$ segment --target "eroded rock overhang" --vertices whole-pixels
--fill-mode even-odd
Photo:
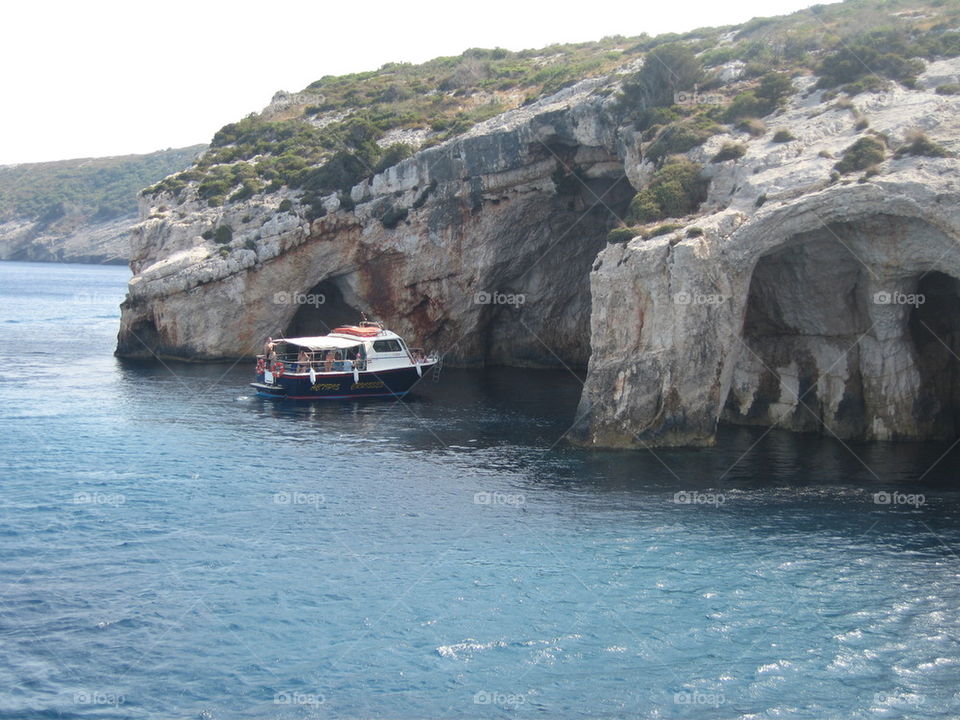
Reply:
[[[735,211],[721,212],[704,222],[705,236],[684,239],[668,237],[607,247],[592,272],[592,355],[573,437],[588,445],[630,447],[711,444],[719,420],[816,431],[841,438],[903,439],[957,436],[960,339],[954,315],[960,307],[960,196],[951,176],[906,174],[872,182],[831,187],[757,212],[751,218]]]
[[[311,223],[293,213],[277,212],[284,195],[267,196],[213,210],[190,198],[180,207],[164,207],[170,199],[154,198],[142,211],[144,218],[134,233],[134,277],[124,306],[118,354],[212,360],[254,355],[268,335],[334,327],[349,313],[364,311],[416,343],[446,354],[447,362],[466,365],[499,364],[547,367],[585,367],[590,354],[589,269],[633,193],[617,148],[616,128],[590,80],[546,102],[497,117],[456,140],[423,151],[352,189],[353,210],[342,208],[335,196],[330,198],[328,215]],[[219,249],[202,234],[223,223],[233,227],[233,241]]]

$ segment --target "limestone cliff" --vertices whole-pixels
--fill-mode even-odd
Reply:
[[[823,432],[843,438],[884,439],[955,436],[960,430],[960,274],[958,193],[960,96],[934,90],[960,82],[960,58],[930,62],[914,82],[839,97],[816,87],[816,76],[797,72],[785,100],[759,124],[725,123],[683,154],[705,168],[706,196],[692,213],[642,228],[626,243],[606,241],[639,190],[649,187],[662,160],[652,153],[658,127],[641,130],[617,111],[622,72],[586,80],[538,101],[503,113],[435,146],[425,148],[353,186],[348,197],[332,191],[317,218],[294,190],[242,194],[236,202],[207,203],[194,182],[172,194],[144,194],[132,241],[132,279],[123,311],[118,354],[216,360],[254,355],[267,335],[315,333],[368,312],[410,339],[461,365],[499,364],[588,368],[572,439],[590,446],[632,447],[712,443],[719,420]],[[866,170],[834,169],[866,137],[879,155]],[[743,89],[742,62],[721,66],[715,76],[729,96]]]
[[[326,201],[329,213],[310,223],[295,203],[286,213],[278,208],[292,197],[282,192],[212,209],[196,199],[176,207],[165,196],[144,196],[144,220],[134,230],[132,267],[135,273],[124,308],[119,350],[123,354],[164,354],[201,360],[254,355],[269,334],[321,331],[365,312],[386,322],[392,329],[445,354],[448,361],[463,364],[561,365],[586,366],[589,354],[589,270],[615,218],[608,208],[622,208],[633,194],[617,151],[617,134],[603,107],[611,101],[594,92],[604,81],[586,81],[541,102],[494,118],[453,140],[422,151],[353,188],[350,211],[332,194]],[[232,239],[219,245],[211,231],[229,225]]]
[[[855,108],[821,103],[820,92],[806,93],[812,81],[798,81],[799,91],[775,121],[797,138],[777,145],[769,133],[757,138],[734,134],[748,148],[742,158],[713,165],[709,204],[717,210],[692,222],[699,230],[609,246],[599,254],[592,273],[591,357],[575,435],[586,444],[629,447],[710,444],[719,420],[825,433],[840,438],[877,439],[952,437],[960,430],[960,251],[960,161],[960,98],[935,94],[933,84],[960,75],[957,59],[932,63],[914,91],[901,88],[854,97]],[[894,146],[901,146],[918,129],[954,153],[954,157],[891,156],[870,172],[835,181],[828,180],[835,159],[863,133],[863,117]],[[690,155],[706,160],[732,137],[716,136]]]

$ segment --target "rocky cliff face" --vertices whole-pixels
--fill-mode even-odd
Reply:
[[[709,201],[716,211],[692,221],[704,234],[689,238],[684,232],[607,247],[598,257],[592,272],[591,358],[575,433],[580,442],[604,446],[636,447],[711,443],[719,420],[820,432],[841,438],[874,439],[953,437],[960,431],[960,323],[956,312],[960,303],[960,191],[957,158],[903,156],[885,160],[874,176],[857,173],[839,182],[826,182],[836,158],[863,133],[850,109],[821,104],[819,92],[797,94],[775,123],[791,129],[797,140],[775,145],[769,136],[715,137],[690,156],[704,161],[733,138],[748,145],[744,158],[714,166]],[[955,60],[933,63],[916,89],[854,97],[855,109],[896,146],[918,128],[951,151],[960,150],[960,99],[938,95],[928,89],[943,76],[957,78],[960,64]]]
[[[878,131],[896,148],[918,129],[953,152],[960,150],[960,97],[935,94],[931,87],[960,77],[960,60],[933,62],[915,88],[856,95],[853,109],[825,101],[810,77],[795,79],[796,93],[759,138],[729,130],[686,154],[707,167],[709,195],[697,216],[675,220],[682,228],[668,235],[607,245],[604,238],[653,169],[643,159],[638,132],[615,124],[605,92],[617,79],[587,81],[531,106],[506,113],[443,145],[424,150],[352,189],[352,211],[330,195],[327,216],[309,223],[293,208],[282,213],[283,192],[212,210],[190,195],[178,206],[166,197],[145,198],[133,239],[133,271],[118,347],[119,354],[216,359],[254,355],[267,335],[319,332],[366,312],[412,340],[445,353],[452,363],[588,367],[574,439],[587,445],[625,447],[711,443],[719,420],[823,432],[843,438],[885,439],[955,436],[960,429],[960,290],[958,159],[889,155],[875,171],[830,178],[836,160],[859,136]],[[720,147],[732,141],[743,143],[747,152],[739,159],[710,163]],[[772,130],[789,127],[795,139],[775,144]],[[228,224],[233,236],[203,239]]]
[[[124,311],[118,352],[131,355],[152,353],[204,359],[255,355],[268,335],[321,332],[365,312],[411,339],[444,353],[449,361],[464,364],[558,365],[585,366],[589,357],[589,270],[617,214],[633,194],[617,152],[616,128],[610,123],[595,81],[587,81],[546,101],[495,118],[452,141],[421,152],[352,189],[353,209],[347,211],[332,194],[324,217],[310,223],[293,210],[280,213],[283,193],[211,210],[195,200],[167,210],[158,209],[170,198],[152,198],[133,236],[133,278]],[[233,238],[222,246],[202,234],[226,223]]]
[[[130,229],[137,219],[126,217],[107,222],[89,223],[83,219],[67,218],[52,224],[41,223],[35,220],[19,219],[0,223],[0,260],[12,260],[50,262],[67,262],[126,265],[130,255]]]

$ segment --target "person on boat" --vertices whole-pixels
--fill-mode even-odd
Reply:
[[[335,354],[333,350],[328,350],[324,362],[324,372],[331,372],[333,368],[335,358]]]
[[[365,361],[363,345],[358,345],[355,356],[353,359],[353,367],[361,370],[365,370]]]
[[[276,354],[275,349],[276,345],[271,336],[268,338],[264,346],[264,353],[265,357],[269,360],[276,360]]]
[[[297,358],[298,366],[298,372],[308,372],[310,368],[310,357],[305,348],[301,348]]]

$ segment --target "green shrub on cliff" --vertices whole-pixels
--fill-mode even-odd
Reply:
[[[737,129],[747,133],[752,137],[759,137],[765,134],[767,130],[766,126],[763,121],[757,118],[742,118],[736,125]]]
[[[325,163],[288,181],[291,187],[301,187],[310,195],[323,195],[336,190],[348,194],[351,188],[372,172],[369,158],[360,153],[343,150],[336,153]]]
[[[373,170],[378,173],[390,167],[411,156],[414,152],[414,148],[408,144],[400,143],[396,143],[386,147],[380,155]]]
[[[230,195],[228,199],[230,203],[242,201],[249,198],[263,190],[264,184],[253,178],[242,180],[241,187]]]
[[[611,230],[608,234],[606,239],[608,243],[626,243],[636,237],[642,236],[643,232],[641,228],[633,227],[619,227]]]
[[[231,201],[241,200],[261,190],[263,185],[256,180],[257,170],[248,162],[237,162],[227,165],[218,165],[212,168],[202,179],[198,187],[198,194],[201,199],[206,199],[211,206],[220,205],[229,193],[235,191],[231,197]]]
[[[621,106],[626,111],[636,110],[640,111],[652,107],[673,105],[676,92],[692,92],[703,76],[703,65],[689,45],[678,43],[668,43],[655,48],[646,55],[643,66],[638,72],[624,82]]]
[[[938,48],[931,47],[928,41],[920,41],[907,28],[879,30],[865,33],[850,41],[842,42],[817,65],[816,72],[820,76],[816,87],[831,88],[847,83],[853,83],[866,76],[877,76],[897,81],[911,87],[917,76],[924,68],[924,62],[919,58]]]
[[[716,163],[722,162],[728,160],[742,158],[746,152],[746,146],[742,143],[725,143],[719,151],[712,157],[711,162]]]
[[[793,90],[791,81],[787,75],[777,72],[769,72],[764,75],[756,88],[739,93],[727,108],[724,114],[725,119],[729,122],[733,122],[747,118],[758,118],[768,115],[778,108]]]
[[[666,163],[654,173],[648,185],[635,196],[630,204],[626,221],[631,224],[646,223],[670,217],[680,217],[695,212],[706,197],[708,182],[702,175],[702,166],[685,159],[678,159]]]
[[[713,121],[711,117],[704,112],[695,116],[672,123],[661,130],[645,152],[646,158],[658,163],[668,156],[685,152],[702,144],[713,135],[722,132],[723,128]]]
[[[395,229],[399,224],[401,222],[407,218],[409,212],[407,208],[398,208],[391,206],[384,213],[381,217],[381,222],[386,229]]]
[[[678,105],[668,107],[651,107],[639,112],[634,119],[634,126],[636,130],[644,131],[654,127],[667,125],[682,118]]]
[[[859,139],[845,150],[840,161],[835,164],[835,169],[843,175],[853,171],[863,170],[884,160],[886,155],[886,149],[882,141],[872,136],[866,136]]]
[[[852,97],[864,92],[883,92],[889,89],[892,83],[876,75],[868,75],[861,78],[856,81],[842,86],[841,91]]]
[[[735,122],[744,118],[761,117],[767,113],[761,111],[761,102],[756,96],[755,91],[749,90],[737,94],[731,103],[726,109],[724,119],[728,122]]]
[[[222,224],[216,228],[213,238],[216,243],[221,244],[227,244],[231,242],[233,238],[233,234],[231,226],[227,224]]]
[[[952,157],[952,154],[946,148],[931,140],[923,132],[916,132],[909,135],[906,139],[906,143],[896,150],[895,156],[899,158],[908,155],[932,157]]]
[[[681,224],[667,223],[653,228],[647,233],[645,237],[650,238],[659,236],[671,233],[683,227]]]
[[[758,87],[755,92],[757,98],[772,110],[780,106],[784,101],[793,91],[793,86],[790,78],[787,74],[779,72],[771,71],[762,76]]]

